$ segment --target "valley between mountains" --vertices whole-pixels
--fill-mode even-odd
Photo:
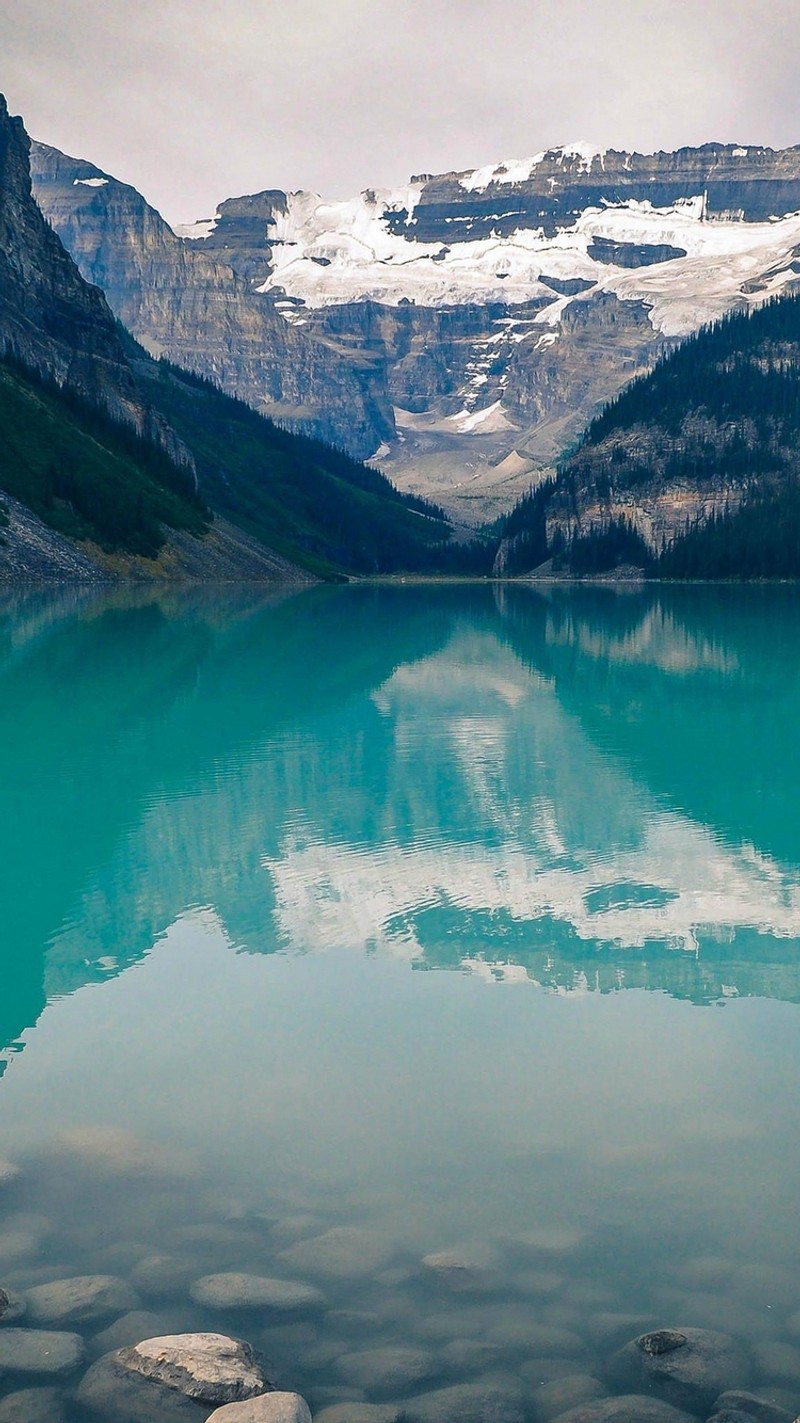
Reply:
[[[646,156],[573,145],[471,171],[414,177],[403,189],[368,190],[348,202],[274,190],[223,200],[212,216],[173,229],[130,184],[29,137],[0,106],[0,524],[0,566],[5,577],[171,578],[290,581],[390,574],[544,576],[794,577],[800,573],[800,146],[783,150],[717,144]]]

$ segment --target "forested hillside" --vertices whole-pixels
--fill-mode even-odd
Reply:
[[[529,494],[503,524],[505,572],[519,574],[552,559],[556,570],[598,574],[622,564],[633,564],[661,577],[800,577],[800,294],[771,301],[758,310],[734,313],[696,334],[662,360],[650,374],[634,381],[592,421],[578,447],[560,466],[556,480]]]
[[[193,472],[185,465],[176,465],[163,448],[67,387],[63,388],[7,357],[0,361],[0,489],[20,501],[50,527],[75,540],[91,540],[107,553],[126,551],[152,560],[163,546],[166,527],[204,535],[211,520],[211,512],[196,490]]]
[[[425,501],[399,493],[380,472],[319,441],[289,433],[242,402],[223,393],[210,382],[163,361],[154,364],[139,347],[132,365],[148,398],[191,449],[195,459],[201,492],[212,508],[306,570],[323,575],[343,570],[360,574],[436,568],[444,555],[451,529],[440,510]]]

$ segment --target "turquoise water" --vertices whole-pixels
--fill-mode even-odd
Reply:
[[[602,1374],[610,1348],[648,1327],[694,1325],[731,1331],[752,1351],[752,1381],[795,1409],[800,1401],[800,1016],[800,606],[795,589],[560,590],[391,587],[321,590],[270,599],[258,593],[14,596],[0,604],[0,861],[3,879],[0,948],[0,1153],[24,1173],[0,1192],[0,1285],[14,1290],[99,1269],[132,1280],[165,1332],[214,1327],[245,1336],[265,1352],[281,1386],[301,1388],[318,1411],[340,1400],[412,1399],[447,1384],[499,1376],[536,1420],[539,1375]],[[302,1280],[323,1287],[326,1307],[300,1320],[198,1307],[188,1292],[193,1278],[231,1269]],[[419,1377],[374,1383],[341,1361],[370,1343],[421,1350],[429,1361]],[[363,1232],[335,1273],[293,1245],[342,1225]],[[154,1291],[140,1265],[156,1253],[174,1256],[174,1283]],[[420,1262],[436,1251],[454,1251],[463,1268],[443,1271]],[[112,1319],[79,1326],[90,1342]]]

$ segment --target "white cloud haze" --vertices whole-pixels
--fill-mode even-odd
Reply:
[[[131,182],[173,222],[208,216],[221,198],[270,187],[315,189],[329,196],[345,197],[363,188],[403,182],[414,172],[468,168],[583,137],[601,146],[650,150],[717,140],[785,146],[800,142],[800,5],[794,0],[536,0],[227,0],[51,0],[0,0],[0,88],[33,135]]]

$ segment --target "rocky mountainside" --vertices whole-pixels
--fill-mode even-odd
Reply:
[[[113,418],[134,428],[137,434],[162,446],[174,461],[193,468],[190,454],[138,389],[109,306],[102,292],[82,279],[76,266],[32,199],[29,160],[30,142],[21,119],[10,117],[4,97],[0,94],[0,355],[12,355],[30,369],[85,397],[89,403],[103,407]]]
[[[181,240],[133,188],[101,172],[91,164],[68,158],[54,149],[35,143],[32,150],[32,173],[37,201],[77,264],[85,280],[102,287],[116,316],[154,354],[202,374],[287,426],[348,449],[356,457],[369,455],[394,428],[380,360],[365,353],[357,359],[334,340],[295,328],[219,254]]]
[[[601,572],[629,562],[671,577],[800,577],[800,294],[775,299],[756,309],[732,313],[690,337],[645,376],[633,382],[592,421],[578,447],[562,462],[556,479],[526,496],[506,521],[497,571],[524,573],[553,559],[556,566],[576,572]]]
[[[204,580],[306,581],[308,574],[337,578],[349,572],[378,572],[435,567],[451,532],[440,511],[396,490],[380,472],[323,443],[280,428],[211,383],[147,354],[116,319],[99,287],[88,284],[32,197],[26,131],[0,100],[0,579],[146,577]],[[272,318],[287,349],[303,340],[274,312]],[[165,228],[170,242],[182,253],[183,245]],[[285,350],[288,377],[297,372]]]
[[[426,493],[472,520],[507,509],[519,492],[547,472],[605,402],[678,340],[731,309],[753,305],[800,283],[800,147],[783,150],[715,144],[652,155],[600,151],[578,144],[471,171],[414,178],[401,189],[368,190],[350,201],[328,202],[311,193],[270,191],[226,200],[212,217],[172,232],[136,193],[90,164],[35,144],[33,163],[36,198],[89,279],[103,286],[114,309],[149,348],[190,364],[282,421],[335,438],[360,455],[371,454],[399,485]]]

